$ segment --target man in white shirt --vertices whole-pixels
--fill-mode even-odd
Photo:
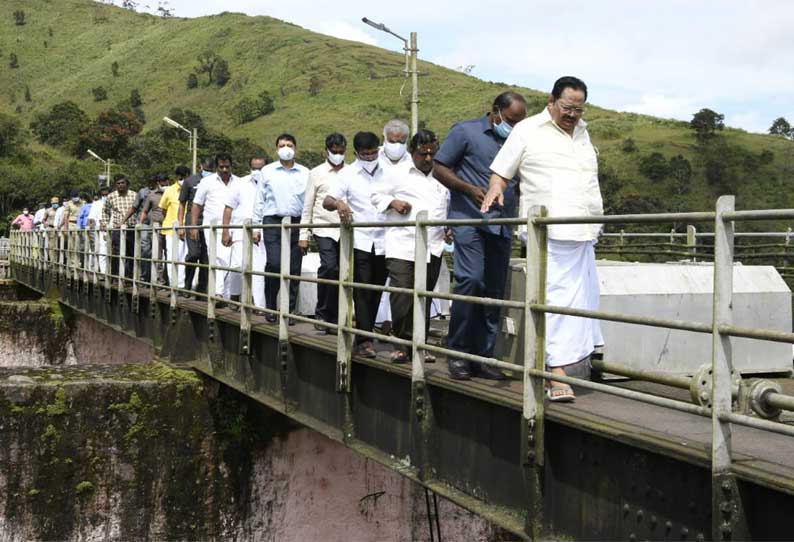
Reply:
[[[388,175],[392,169],[398,165],[411,161],[411,157],[407,151],[407,143],[410,132],[408,124],[400,119],[392,119],[385,124],[383,130],[383,144],[379,150],[379,163],[384,175]],[[384,334],[389,334],[391,329],[392,317],[390,305],[390,296],[389,292],[384,292],[381,297],[376,319],[376,324],[381,326]],[[390,284],[389,278],[386,284]]]
[[[603,214],[603,204],[598,181],[597,156],[586,129],[586,124],[581,118],[585,110],[587,87],[579,78],[567,76],[556,80],[546,110],[517,124],[491,165],[490,187],[481,207],[485,213],[494,201],[502,202],[503,192],[516,173],[520,175],[521,216],[525,216],[532,206],[545,205],[550,216],[598,216]],[[598,308],[598,282],[595,264],[594,248],[601,224],[550,225],[548,234],[547,304],[568,307],[594,310]],[[565,375],[567,367],[588,359],[601,337],[599,321],[553,314],[546,314],[546,364],[554,374]],[[574,401],[573,391],[566,383],[550,382],[549,396],[552,401]]]
[[[342,223],[361,222],[378,222],[384,219],[372,203],[372,194],[378,183],[382,182],[382,172],[378,160],[378,136],[371,132],[357,132],[353,141],[356,156],[356,160],[337,175],[324,200],[323,207],[330,211],[337,211]],[[354,281],[367,284],[384,285],[386,280],[385,253],[382,227],[369,227],[365,228],[354,228]],[[357,329],[372,332],[381,292],[356,288],[353,295],[354,299]],[[356,336],[356,353],[365,357],[374,358],[376,354],[371,340],[364,337]]]
[[[395,166],[373,192],[372,201],[378,211],[384,213],[387,221],[415,220],[418,212],[427,211],[429,220],[443,220],[447,218],[449,191],[433,177],[433,159],[439,148],[438,138],[432,131],[421,129],[412,137],[410,145],[411,161]],[[414,288],[415,243],[415,227],[385,227],[384,239],[386,262],[391,287]],[[411,341],[413,326],[413,300],[410,294],[390,294],[390,301],[394,335],[400,338]],[[426,290],[433,291],[439,275],[445,239],[445,227],[430,227],[428,233],[428,262],[415,262],[419,265],[428,265]],[[409,362],[410,348],[397,346],[392,354],[392,361],[396,363]],[[426,332],[429,331],[429,315],[432,298],[426,298],[425,316],[426,320]],[[436,361],[429,353],[424,359],[429,362]]]
[[[229,195],[240,179],[231,174],[232,160],[230,154],[222,153],[216,156],[216,173],[206,177],[198,184],[191,209],[191,223],[205,225],[205,238],[208,242],[210,238],[208,226],[214,221],[221,225],[224,211]],[[218,228],[217,233],[215,266],[230,267],[230,249],[222,244],[221,232]],[[230,298],[227,279],[228,279],[229,271],[216,270],[216,276],[215,295],[219,297]],[[194,242],[199,241],[200,237],[200,229],[191,229],[189,234]]]
[[[230,190],[223,214],[223,225],[234,224],[241,225],[247,219],[252,219],[254,203],[258,185],[258,174],[266,164],[266,159],[262,157],[255,157],[249,161],[251,173],[241,178]],[[243,259],[243,229],[238,229],[229,230],[223,229],[223,244],[231,249],[231,268],[241,268]],[[265,307],[265,278],[260,275],[253,275],[251,281],[253,304],[259,307]],[[264,243],[260,242],[252,244],[251,264],[253,270],[264,270],[267,260]],[[242,273],[229,273],[229,291],[231,299],[239,301],[242,288]]]
[[[304,197],[309,171],[306,167],[296,162],[295,157],[297,145],[295,137],[287,133],[277,136],[276,145],[279,160],[265,166],[259,174],[253,217],[255,224],[281,224],[283,218],[289,216],[292,223],[298,224],[303,210]],[[281,233],[280,228],[262,229],[261,237],[265,244],[267,255],[266,271],[273,273],[281,273]],[[294,228],[290,233],[290,265],[289,274],[299,276],[301,272],[303,254],[298,245],[299,231]],[[279,278],[265,277],[265,297],[267,309],[277,310],[277,298],[280,287]],[[289,309],[292,314],[296,308],[300,281],[291,281],[289,291]],[[271,323],[276,322],[276,316],[268,313],[265,319]],[[261,234],[257,231],[253,238],[258,242]]]
[[[324,209],[323,202],[334,179],[345,166],[344,162],[347,142],[345,136],[339,133],[331,133],[325,139],[326,161],[310,170],[301,220],[302,224],[339,224],[339,213]],[[299,246],[304,254],[308,251],[309,235],[313,236],[319,250],[320,266],[317,271],[317,278],[332,280],[338,280],[339,250],[339,228],[301,228],[300,233]],[[324,284],[317,284],[317,303],[314,316],[323,322],[338,323],[338,288]],[[334,331],[315,325],[316,329],[329,333]]]
[[[96,269],[101,273],[106,273],[107,257],[107,232],[100,230],[100,223],[102,219],[104,207],[109,191],[108,186],[101,186],[99,193],[99,199],[92,204],[88,217],[88,227],[91,232],[91,249],[94,255],[93,265],[92,269]]]

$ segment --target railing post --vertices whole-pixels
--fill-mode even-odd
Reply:
[[[139,286],[141,270],[141,234],[143,226],[142,224],[136,224],[134,230],[133,264],[132,289],[132,309],[134,313],[138,313],[139,307]]]
[[[427,479],[431,467],[429,455],[431,444],[433,418],[430,399],[425,380],[424,361],[425,352],[419,346],[426,344],[426,299],[418,294],[418,290],[427,290],[427,279],[428,237],[427,226],[419,223],[428,219],[428,211],[421,211],[416,216],[414,254],[413,315],[412,340],[412,398],[411,433],[412,452],[420,479]]]
[[[125,291],[126,263],[127,228],[126,224],[120,225],[119,236],[119,255],[117,268],[118,270],[118,303],[120,307],[124,307],[126,298]]]
[[[241,245],[242,253],[240,274],[242,282],[240,300],[242,304],[240,312],[240,353],[244,355],[250,355],[250,341],[252,312],[251,305],[253,304],[252,287],[252,269],[253,233],[251,228],[252,224],[251,219],[245,219],[241,233],[242,240]]]
[[[160,260],[160,230],[155,229],[153,221],[148,228],[150,232],[151,240],[151,254],[149,260],[149,288],[151,303],[152,307],[156,306],[154,302],[156,298],[156,293],[157,280],[161,274],[160,270],[165,264],[156,260]]]
[[[90,279],[90,271],[89,267],[90,263],[90,241],[89,230],[86,228],[79,230],[79,235],[82,240],[82,247],[83,249],[81,254],[82,258],[82,263],[81,267],[82,271],[82,278],[84,286],[84,289],[87,293]]]
[[[734,221],[723,221],[722,214],[734,210],[735,196],[722,196],[717,200],[714,234],[714,273],[712,339],[712,446],[711,454],[712,468],[712,537],[716,541],[747,538],[746,524],[737,484],[731,471],[732,455],[731,421],[722,418],[732,412],[732,378],[733,366],[731,336],[720,333],[720,326],[732,324],[733,265],[734,243]]]
[[[670,245],[674,245],[675,243],[675,235],[676,231],[673,227],[670,231],[670,235],[669,239]]]
[[[531,310],[531,304],[546,304],[547,227],[535,223],[534,218],[547,216],[546,207],[533,207],[527,218],[527,242],[524,319],[524,353],[522,443],[522,452],[521,456],[525,474],[528,507],[526,531],[535,540],[540,539],[543,528],[543,473],[545,464],[544,425],[544,395],[545,383],[543,378],[531,376],[530,369],[545,370],[545,314]],[[621,245],[623,242],[623,231],[621,230]]]
[[[98,268],[99,266],[99,260],[101,256],[101,252],[99,252],[99,248],[102,244],[104,238],[105,253],[106,259],[104,283],[105,283],[105,298],[107,303],[111,302],[112,296],[111,292],[112,288],[112,232],[106,229],[104,230],[99,230],[99,240],[97,263]]]
[[[696,252],[697,248],[697,244],[696,227],[690,224],[691,225],[687,225],[687,245],[688,251],[691,255],[691,262],[697,262]]]
[[[56,234],[57,252],[57,265],[59,282],[62,282],[62,279],[66,276],[65,269],[64,253],[65,245],[65,240],[63,235],[63,231],[59,229]]]
[[[353,303],[353,286],[343,286],[342,282],[354,282],[354,229],[348,225],[341,224],[339,228],[339,272],[338,305],[337,359],[336,382],[336,391],[345,394],[345,421],[343,437],[345,441],[351,440],[355,434],[355,429],[352,412],[351,387],[352,369],[352,354],[354,339],[354,334],[343,329],[352,327]]]
[[[170,275],[169,279],[170,291],[170,306],[173,312],[177,305],[177,298],[178,278],[179,270],[177,261],[179,256],[179,245],[180,241],[178,231],[179,224],[176,220],[172,225],[171,236],[169,259],[170,263]],[[188,289],[186,284],[184,287]]]
[[[281,240],[280,251],[279,295],[279,340],[282,344],[289,339],[288,328],[288,319],[290,295],[289,294],[290,280],[284,276],[290,273],[291,236],[292,230],[285,226],[291,224],[291,217],[286,216],[282,219],[280,231]]]
[[[216,287],[216,272],[215,265],[217,258],[217,232],[216,228],[219,220],[215,219],[211,221],[209,229],[207,231],[208,267],[207,294],[207,317],[210,322],[210,330],[211,338],[214,338],[214,323],[216,308],[216,302],[215,298],[217,294]]]

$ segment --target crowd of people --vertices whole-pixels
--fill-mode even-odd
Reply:
[[[442,145],[434,132],[424,128],[411,135],[405,122],[396,119],[385,123],[382,136],[364,130],[352,136],[353,162],[345,163],[349,140],[339,132],[325,137],[325,162],[309,170],[301,164],[296,137],[284,132],[275,139],[276,160],[268,164],[265,157],[251,157],[247,175],[238,178],[231,155],[221,153],[204,159],[197,175],[180,165],[172,175],[156,174],[144,189],[133,192],[125,175],[115,175],[113,192],[103,189],[88,203],[74,192],[63,205],[58,197],[31,216],[27,209],[11,223],[23,231],[40,228],[52,236],[59,230],[110,230],[110,246],[103,246],[103,236],[90,237],[100,271],[110,262],[112,275],[118,272],[122,243],[126,249],[125,274],[131,276],[136,224],[151,224],[163,229],[140,232],[141,278],[165,284],[174,279],[184,296],[207,293],[207,267],[178,265],[178,277],[169,277],[164,262],[208,263],[208,224],[237,225],[249,219],[255,224],[278,225],[286,218],[304,227],[290,229],[289,274],[299,275],[312,238],[319,254],[318,278],[336,280],[339,272],[339,227],[339,223],[366,222],[375,226],[354,228],[354,282],[413,288],[415,259],[415,227],[387,226],[388,222],[413,220],[424,210],[431,220],[516,218],[520,199],[521,217],[533,206],[546,205],[551,216],[597,216],[603,213],[597,173],[597,156],[583,120],[588,87],[581,80],[568,76],[556,80],[545,109],[528,118],[526,98],[511,90],[497,95],[488,114],[453,125]],[[445,245],[454,239],[454,293],[500,299],[504,297],[514,228],[485,222],[477,225],[428,228],[427,264],[427,290],[433,290],[440,273]],[[560,225],[548,227],[547,304],[596,309],[599,295],[593,247],[600,225]],[[601,340],[598,321],[550,314],[546,326],[547,365],[555,374],[565,374],[587,359]],[[456,301],[451,306],[447,346],[455,351],[492,357],[499,327],[499,307]],[[253,229],[252,267],[274,273],[281,272],[281,228]],[[240,268],[243,256],[243,230],[220,229],[213,264],[223,268]],[[411,295],[394,293],[387,297],[393,335],[410,341],[413,327],[413,300]],[[382,299],[380,290],[354,289],[355,328],[372,332]],[[504,379],[499,369],[449,356],[448,367],[453,379]],[[322,322],[337,323],[337,287],[318,283],[315,317]],[[275,277],[252,277],[253,303],[275,311],[280,283]],[[215,295],[240,302],[242,280],[239,272],[220,271],[215,274]],[[552,382],[547,394],[554,401],[573,401],[573,391],[567,384]],[[372,358],[376,355],[372,339],[356,335],[356,354]],[[390,360],[399,364],[411,359],[410,347],[395,347]],[[295,312],[300,282],[292,280],[288,291],[290,312]],[[157,254],[152,254],[152,235],[157,235]],[[264,312],[267,321],[276,322],[275,312]],[[48,252],[56,245],[52,237]]]

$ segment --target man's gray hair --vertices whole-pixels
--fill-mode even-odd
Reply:
[[[406,122],[399,119],[393,119],[384,124],[383,134],[384,138],[391,132],[407,136],[411,133],[409,127]]]

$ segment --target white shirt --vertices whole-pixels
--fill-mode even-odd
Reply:
[[[65,205],[60,205],[56,212],[54,219],[54,228],[56,229],[60,229],[62,224],[62,221],[65,210]]]
[[[328,211],[321,205],[332,183],[339,171],[343,170],[345,165],[336,172],[327,160],[313,169],[309,172],[309,179],[307,184],[301,223],[334,224],[339,224],[339,214],[335,211]],[[319,228],[315,231],[303,227],[300,231],[300,240],[308,240],[310,231],[313,236],[330,238],[339,241],[339,228]]]
[[[541,205],[548,207],[549,216],[603,216],[603,205],[598,180],[597,154],[590,141],[585,122],[580,119],[571,137],[554,123],[548,110],[517,123],[491,165],[491,171],[510,180],[517,172],[520,176],[520,216],[525,216],[532,206]],[[601,224],[583,224],[579,225],[553,225],[548,228],[549,239],[575,241],[596,240]]]
[[[386,155],[384,150],[381,145],[378,152],[379,168],[383,170],[384,175],[388,175],[394,167],[395,167],[406,162],[411,162],[412,164],[412,159],[410,153],[406,151],[400,159],[396,164],[391,161]]]
[[[336,177],[329,188],[328,195],[337,200],[344,200],[353,211],[353,222],[370,222],[383,221],[384,217],[374,206],[371,199],[373,189],[383,180],[383,173],[381,168],[377,167],[372,176],[362,167],[360,160],[356,160],[350,165],[344,168]],[[378,227],[372,228],[354,228],[354,248],[367,252],[371,252],[374,246],[375,255],[384,255],[383,227]]]
[[[238,177],[231,175],[228,183],[224,183],[221,179],[218,174],[213,174],[201,180],[197,187],[193,202],[203,207],[203,212],[202,225],[209,225],[213,220],[217,220],[220,225],[222,222],[223,213],[227,202],[229,193],[235,188],[235,183],[241,182]]]
[[[237,179],[239,180],[229,187],[225,206],[232,209],[231,224],[242,224],[247,219],[252,219],[255,199],[258,185],[257,178],[253,173]],[[235,229],[231,231],[233,240],[237,241],[242,239],[242,230]]]
[[[88,216],[89,221],[94,220],[94,225],[93,229],[98,231],[102,218],[102,214],[105,201],[102,197],[92,203]]]
[[[38,209],[34,215],[34,225],[39,229],[43,229],[43,225],[42,223],[46,214],[46,208]]]
[[[449,190],[436,180],[432,173],[426,175],[416,168],[412,161],[402,162],[391,170],[373,192],[372,201],[378,211],[384,213],[387,221],[398,221],[415,220],[418,213],[422,211],[428,211],[428,220],[445,220],[447,216],[450,195]],[[385,254],[387,258],[395,258],[415,262],[415,227],[384,227]],[[428,263],[431,255],[440,256],[444,249],[444,226],[428,227]],[[411,209],[408,214],[403,215],[388,207],[393,200],[401,200],[410,203]]]

